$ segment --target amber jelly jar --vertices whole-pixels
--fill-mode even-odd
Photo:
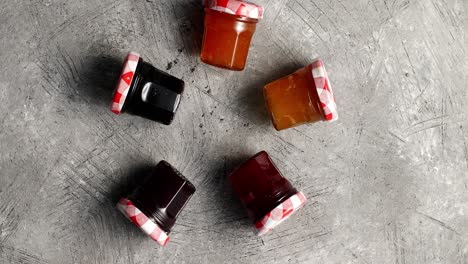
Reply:
[[[244,2],[233,0],[229,0],[225,7],[220,3],[224,1],[212,1],[205,9],[205,24],[203,42],[200,57],[202,61],[208,64],[222,68],[238,71],[244,70],[252,38],[256,29],[256,25],[261,17],[263,12],[262,8],[254,4]],[[238,10],[229,10],[230,6],[240,6]]]
[[[323,61],[319,59],[315,61],[311,64],[287,76],[267,84],[264,88],[264,95],[268,111],[269,111],[275,129],[281,130],[307,123],[312,123],[320,121],[334,121],[338,119],[335,100]]]

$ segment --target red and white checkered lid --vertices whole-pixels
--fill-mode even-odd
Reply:
[[[125,198],[123,198],[118,202],[117,207],[127,218],[141,229],[145,233],[162,246],[164,246],[169,242],[169,237],[166,232],[165,232],[150,218],[149,218],[142,212],[129,200]]]
[[[122,110],[126,98],[130,88],[130,86],[133,80],[140,56],[139,54],[134,52],[130,52],[127,56],[123,66],[123,69],[118,82],[115,89],[111,106],[111,111],[116,114],[120,114]]]
[[[300,208],[306,203],[307,199],[302,192],[299,192],[289,198],[275,208],[254,224],[258,236],[262,236],[271,230],[284,221],[296,211]]]
[[[264,10],[263,7],[253,3],[245,2],[241,0],[208,0],[204,3],[211,9],[230,14],[246,17],[250,18],[259,19],[263,18],[263,14]]]
[[[325,118],[328,121],[332,122],[337,120],[338,118],[337,108],[335,99],[324,64],[322,60],[318,59],[311,64],[312,71],[312,75],[318,95],[322,109],[323,109]]]

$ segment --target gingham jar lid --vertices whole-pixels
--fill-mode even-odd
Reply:
[[[337,108],[335,99],[323,61],[319,59],[311,63],[312,75],[318,95],[319,101],[324,113],[325,119],[330,122],[338,120]]]
[[[280,224],[305,204],[307,199],[302,192],[299,192],[289,198],[275,208],[254,224],[258,236],[262,236]]]
[[[116,114],[120,114],[122,110],[124,104],[134,77],[135,72],[137,67],[140,56],[139,54],[134,52],[130,52],[127,56],[124,63],[121,75],[115,88],[113,98],[111,105],[111,111]]]
[[[118,210],[128,218],[132,222],[137,226],[146,234],[151,237],[151,238],[162,246],[164,246],[168,243],[169,239],[168,234],[161,229],[152,219],[147,216],[142,212],[129,200],[125,198],[121,198],[117,205]]]
[[[241,16],[250,18],[259,19],[263,18],[263,14],[264,10],[263,7],[253,3],[245,2],[238,0],[206,0],[206,6],[214,10],[227,13],[229,14]]]

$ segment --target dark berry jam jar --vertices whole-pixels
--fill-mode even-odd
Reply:
[[[196,190],[194,186],[179,172],[166,161],[161,161],[145,179],[145,181],[139,186],[127,197],[122,199],[118,202],[117,207],[126,217],[162,246],[166,245],[169,240],[168,235],[175,223],[178,216]]]
[[[111,109],[112,112],[119,114],[125,111],[155,121],[168,125],[173,121],[176,112],[179,106],[184,87],[183,81],[159,70],[143,60],[140,55],[134,52],[130,52],[125,60],[122,73],[115,89]]]
[[[235,193],[239,197],[252,221],[259,236],[263,235],[285,220],[297,210],[304,205],[306,199],[302,192],[297,191],[291,184],[278,170],[268,155],[264,150],[257,154],[248,160],[233,172],[229,177]]]

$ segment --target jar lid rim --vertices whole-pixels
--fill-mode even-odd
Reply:
[[[141,229],[144,233],[151,237],[151,238],[162,246],[166,245],[170,239],[167,233],[156,223],[152,219],[146,215],[138,208],[133,204],[133,202],[126,198],[122,198],[117,204],[118,210],[128,219]]]
[[[298,210],[305,204],[307,200],[305,196],[302,192],[298,192],[287,199],[272,210],[268,213],[261,219],[254,224],[258,236],[262,236],[280,224],[288,218]]]
[[[236,15],[249,18],[258,19],[263,19],[264,8],[261,6],[253,3],[247,2],[240,0],[206,0],[204,5],[213,10],[219,11],[227,14]]]
[[[124,62],[120,76],[115,88],[111,105],[111,111],[117,114],[121,113],[127,96],[134,78],[135,73],[140,57],[138,53],[132,51],[128,53],[128,54]]]
[[[328,75],[323,62],[320,58],[310,64],[311,74],[318,96],[321,108],[322,108],[324,117],[326,121],[332,122],[338,120],[338,115],[336,102],[332,88],[329,79]]]

